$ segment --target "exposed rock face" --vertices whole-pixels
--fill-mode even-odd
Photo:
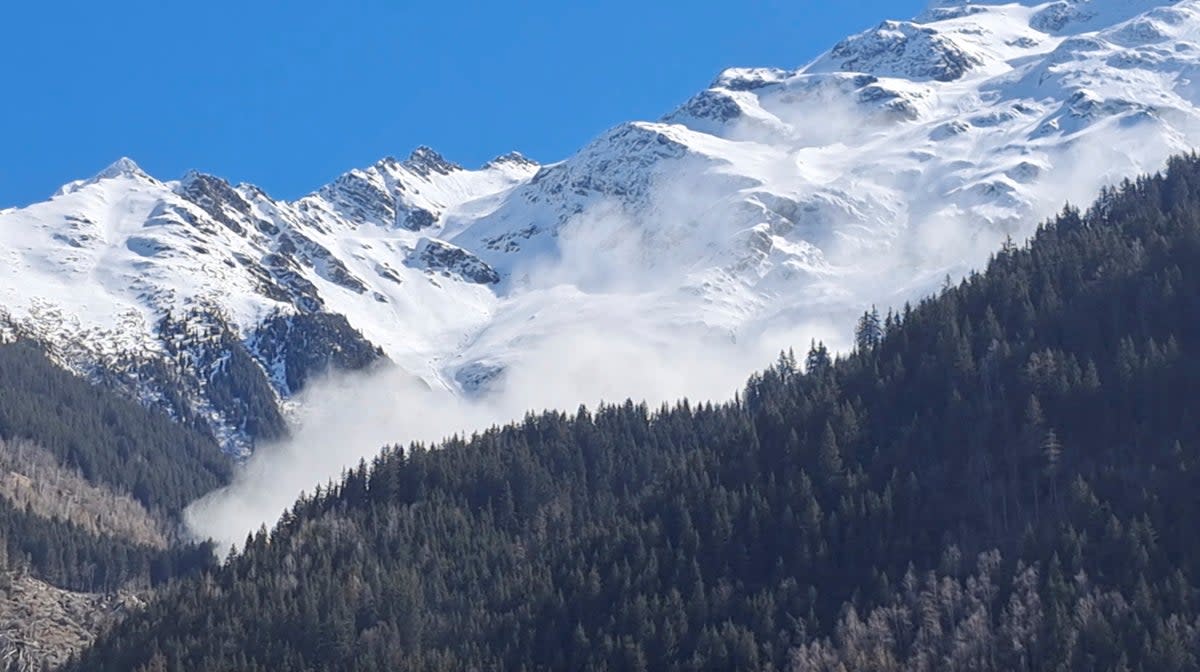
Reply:
[[[411,265],[447,277],[452,277],[468,282],[485,285],[493,285],[499,283],[501,279],[497,272],[477,257],[463,249],[443,241],[425,238],[419,243],[411,258]]]
[[[980,64],[981,60],[960,47],[950,38],[929,27],[923,27],[911,22],[886,21],[874,30],[848,39],[836,45],[829,55],[843,70],[865,72],[883,76],[903,77],[915,80],[930,79],[941,82],[950,82],[962,78],[972,67]]]
[[[344,316],[325,313],[310,313],[295,315],[276,315],[266,320],[249,340],[248,347],[265,366],[275,387],[284,397],[303,389],[308,381],[317,376],[336,371],[361,371],[384,361],[386,357],[381,349],[368,343],[346,320]]]

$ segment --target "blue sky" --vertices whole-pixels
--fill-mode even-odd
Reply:
[[[66,181],[91,175],[124,154],[132,157],[151,173],[168,180],[193,167],[237,181],[253,181],[281,198],[301,196],[348,169],[426,144],[464,165],[476,165],[514,148],[542,162],[562,159],[605,128],[626,120],[656,118],[704,87],[724,66],[800,66],[846,35],[890,18],[906,18],[918,13],[928,0],[799,0],[656,2],[617,0],[602,2],[398,2],[278,0],[175,2],[127,0],[118,3],[69,1],[4,3],[0,12],[0,208],[41,200]]]

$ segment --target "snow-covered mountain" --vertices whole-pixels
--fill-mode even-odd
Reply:
[[[1102,185],[1158,168],[1171,153],[1192,149],[1200,135],[1200,0],[1024,0],[1017,2],[939,0],[913,21],[889,21],[845,40],[800,70],[732,69],[659,121],[627,123],[610,130],[564,161],[543,166],[511,153],[472,171],[426,148],[355,171],[297,201],[275,200],[258,188],[197,173],[161,182],[124,158],[92,178],[70,183],[44,203],[0,212],[0,300],[11,326],[49,341],[64,362],[213,427],[233,451],[282,429],[275,408],[326,367],[361,369],[385,358],[432,386],[473,394],[503,389],[504,372],[519,369],[563,334],[590,333],[656,342],[744,344],[765,351],[829,324],[842,328],[865,307],[910,299],[985,261],[1006,235],[1020,238],[1066,201],[1086,202]]]

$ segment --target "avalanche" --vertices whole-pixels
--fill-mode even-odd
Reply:
[[[62,362],[92,375],[111,376],[146,400],[166,403],[181,380],[186,391],[174,412],[200,414],[236,452],[252,444],[243,409],[230,408],[216,390],[230,348],[244,350],[277,404],[325,366],[368,365],[377,352],[433,387],[467,394],[503,393],[506,370],[522,366],[564,333],[603,333],[673,348],[681,342],[733,344],[752,361],[810,334],[838,340],[826,325],[846,324],[869,304],[895,305],[981,264],[1006,236],[1020,238],[1067,200],[1082,202],[1103,184],[1159,167],[1170,153],[1192,149],[1200,137],[1200,1],[1131,0],[982,2],[939,0],[913,21],[889,21],[845,40],[800,69],[732,69],[661,120],[619,125],[562,162],[541,166],[514,152],[472,171],[426,148],[349,173],[294,203],[274,199],[257,188],[193,172],[179,181],[159,181],[125,158],[88,180],[71,182],[46,202],[0,212],[0,295],[11,323],[53,344]],[[725,395],[733,378],[694,395]],[[643,395],[616,385],[610,394]]]

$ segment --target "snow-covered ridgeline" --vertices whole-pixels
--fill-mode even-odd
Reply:
[[[70,365],[95,375],[112,375],[147,400],[184,391],[175,412],[204,416],[235,450],[248,446],[251,411],[221,400],[248,361],[262,378],[258,394],[284,400],[327,366],[355,368],[385,358],[431,385],[459,391],[503,390],[504,371],[527,362],[561,334],[599,330],[653,343],[737,343],[752,360],[804,333],[826,334],[872,303],[892,304],[926,292],[944,277],[980,265],[1006,234],[1020,238],[1065,201],[1086,202],[1101,185],[1159,167],[1170,153],[1192,149],[1200,138],[1200,1],[1133,0],[982,2],[940,0],[913,21],[888,21],[843,41],[800,69],[732,69],[661,120],[626,123],[606,132],[563,162],[542,166],[513,153],[468,170],[426,148],[355,171],[296,201],[275,200],[259,189],[196,173],[162,182],[123,158],[93,178],[70,183],[46,202],[0,212],[0,304],[24,327],[56,346]]]

